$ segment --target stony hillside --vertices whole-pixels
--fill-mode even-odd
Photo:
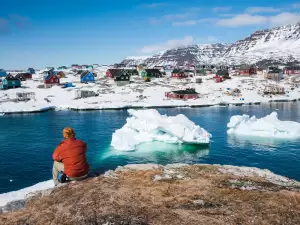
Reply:
[[[135,57],[128,57],[122,62],[127,65],[134,65],[144,63],[149,66],[162,65],[171,65],[176,66],[188,63],[189,64],[231,64],[256,63],[267,62],[271,64],[275,62],[283,62],[281,63],[300,61],[300,24],[292,25],[283,26],[271,29],[257,31],[248,37],[233,44],[217,44],[195,45],[173,49],[158,53],[152,56],[139,58]]]
[[[264,224],[300,224],[300,183],[274,174],[268,171],[253,168],[226,166],[194,165],[171,165],[163,166],[146,164],[148,165],[131,165],[119,168],[115,171],[110,171],[102,176],[75,183],[71,183],[55,189],[36,194],[25,201],[25,208],[18,211],[15,211],[22,204],[14,202],[4,207],[3,211],[14,211],[0,214],[0,224],[15,224],[40,225],[55,224],[66,225],[87,224],[91,225],[102,224],[184,224]]]

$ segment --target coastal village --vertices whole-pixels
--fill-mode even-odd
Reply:
[[[198,106],[258,104],[266,102],[279,101],[297,101],[300,97],[300,65],[291,65],[271,67],[260,67],[253,65],[228,66],[224,65],[192,65],[188,64],[176,67],[167,65],[150,68],[145,65],[137,65],[127,66],[123,64],[105,65],[94,64],[90,65],[82,65],[74,64],[70,66],[48,67],[39,71],[29,67],[26,71],[12,71],[0,70],[0,114],[37,112],[51,110],[85,110],[108,109],[166,107],[194,107]]]

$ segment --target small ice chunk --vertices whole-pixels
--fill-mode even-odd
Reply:
[[[266,137],[286,139],[293,139],[300,138],[300,123],[295,122],[291,121],[283,121],[279,120],[276,111],[265,117],[259,119],[254,116],[252,118],[248,115],[236,115],[231,117],[230,121],[227,125],[228,129],[227,133],[232,134],[246,136]]]
[[[142,143],[147,142],[157,141],[171,143],[175,143],[182,144],[180,143],[197,144],[209,144],[212,135],[202,128],[190,120],[185,116],[181,114],[173,117],[171,116],[161,115],[158,111],[154,109],[142,110],[135,110],[131,109],[127,111],[132,116],[126,120],[126,124],[120,129],[114,132],[112,138],[111,146],[118,150],[129,151],[135,150],[136,146]]]

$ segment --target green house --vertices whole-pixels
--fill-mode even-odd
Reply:
[[[0,89],[8,89],[17,88],[21,87],[21,80],[17,78],[10,74],[6,76],[2,81],[2,83],[0,83]]]

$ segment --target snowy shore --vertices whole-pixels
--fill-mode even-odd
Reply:
[[[230,76],[233,78],[220,83],[216,83],[213,78],[214,74],[201,77],[204,83],[196,84],[194,78],[179,80],[167,77],[154,79],[150,82],[145,82],[139,77],[132,77],[132,82],[124,86],[117,86],[113,79],[105,77],[105,70],[95,71],[98,75],[96,82],[91,84],[83,84],[79,82],[79,76],[70,70],[64,70],[67,77],[61,79],[61,83],[72,82],[75,87],[67,88],[56,86],[46,89],[39,87],[43,84],[42,73],[34,75],[33,80],[22,82],[22,88],[6,90],[0,90],[0,113],[10,114],[15,113],[33,113],[51,110],[72,110],[76,111],[87,110],[113,110],[135,108],[157,108],[180,107],[198,107],[240,105],[259,104],[263,103],[278,102],[296,101],[300,100],[300,88],[295,85],[288,76],[278,83],[274,81],[264,79],[262,74],[251,77],[242,77]],[[201,95],[196,99],[182,100],[166,99],[165,92],[183,89],[194,88]],[[268,96],[261,93],[265,87],[271,85],[278,85],[285,88],[285,95],[278,95]],[[16,94],[22,92],[35,92],[35,99],[25,102],[16,101]],[[94,97],[76,99],[76,93],[81,90],[93,91],[98,95]],[[228,90],[236,89],[237,87],[242,93],[238,96],[233,96],[228,94]]]

